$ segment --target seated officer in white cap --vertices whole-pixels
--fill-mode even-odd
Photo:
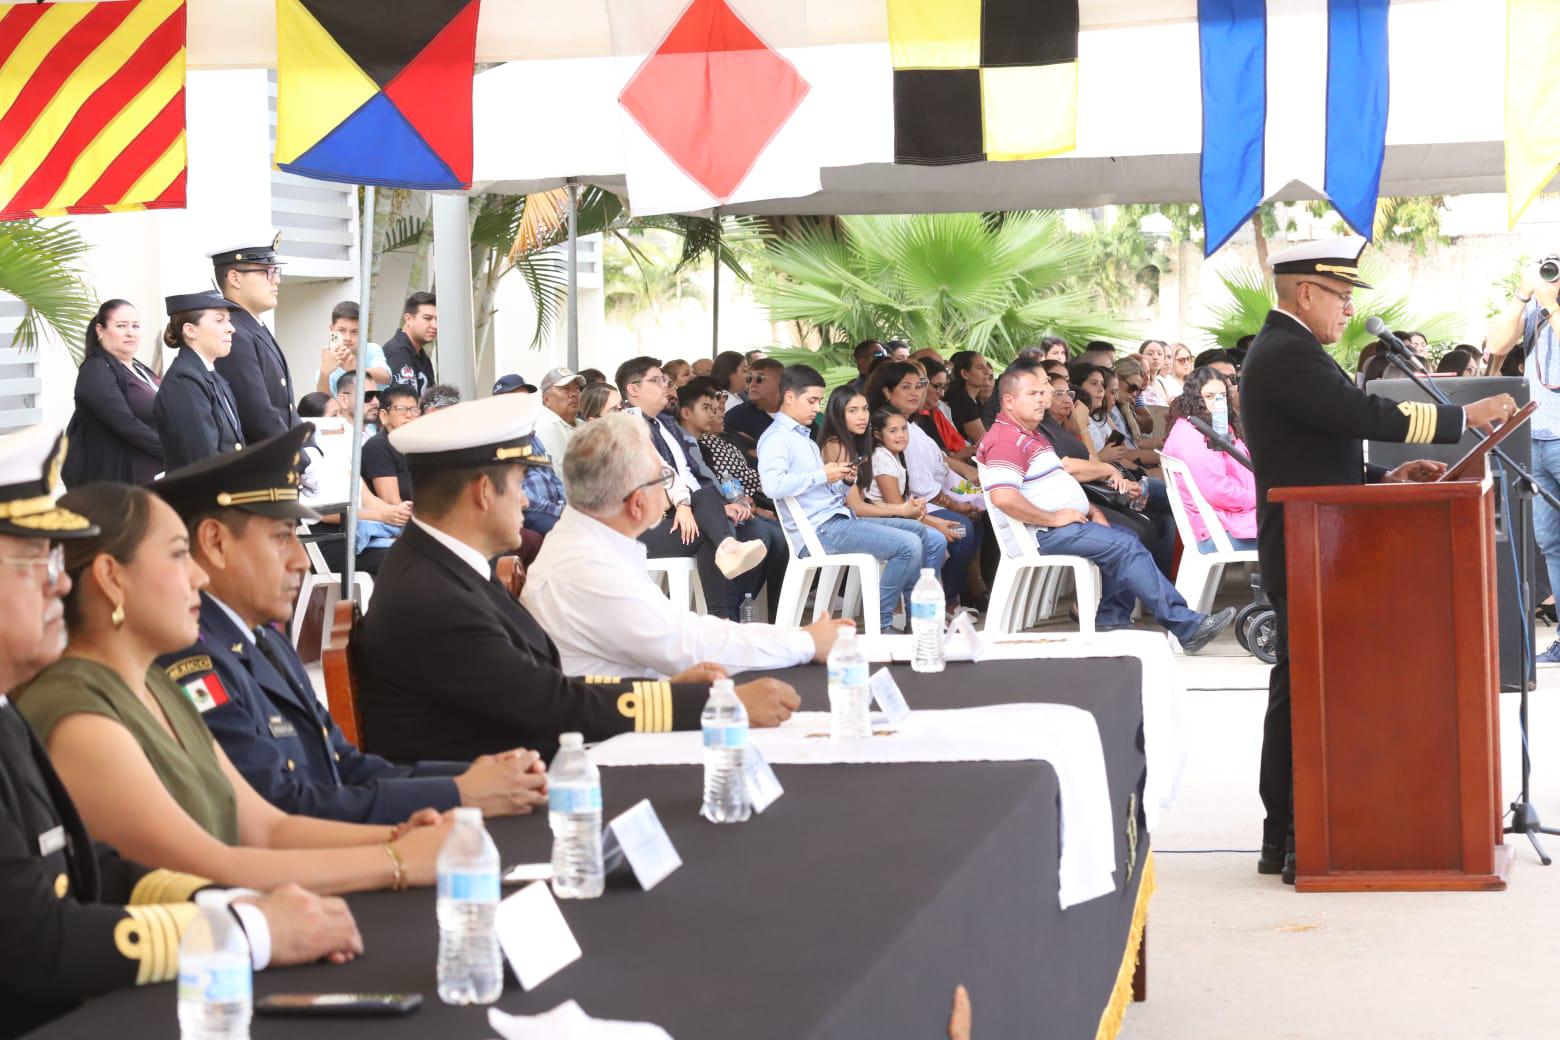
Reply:
[[[92,841],[47,756],[17,709],[0,695],[0,913],[0,1038],[18,1037],[89,998],[118,988],[170,980],[177,974],[180,937],[197,910],[190,899],[212,883],[196,876],[141,866]],[[37,426],[0,440],[0,690],[15,690],[57,659],[65,642],[61,600],[70,586],[57,540],[98,534],[84,518],[54,506],[52,492],[65,448],[57,430]],[[361,937],[344,902],[287,885],[258,900],[231,904],[249,939],[255,966],[309,963],[326,956],[339,963],[362,951]]]
[[[1483,426],[1508,418],[1516,409],[1511,397],[1503,394],[1462,407],[1388,400],[1365,393],[1323,348],[1339,339],[1354,313],[1354,290],[1371,288],[1361,277],[1357,261],[1366,243],[1360,237],[1314,241],[1275,253],[1270,257],[1279,300],[1254,340],[1240,373],[1241,409],[1256,478],[1259,514],[1259,559],[1264,588],[1279,613],[1277,659],[1271,674],[1259,789],[1267,812],[1258,871],[1293,881],[1293,856],[1286,854],[1293,828],[1287,582],[1282,506],[1267,504],[1267,494],[1273,487],[1331,485],[1433,480],[1445,470],[1444,463],[1412,461],[1391,471],[1364,464],[1363,441],[1456,444],[1468,425]]]
[[[216,369],[216,363],[230,351],[233,333],[231,316],[239,306],[211,291],[170,296],[164,299],[170,322],[163,335],[164,345],[177,351],[165,374],[153,406],[154,424],[158,433],[167,472],[220,453],[241,450],[245,443],[233,388]]]
[[[380,566],[372,605],[354,645],[366,746],[393,758],[470,757],[523,744],[551,758],[561,732],[580,731],[589,742],[621,733],[697,729],[715,669],[704,665],[667,681],[628,682],[606,677],[571,678],[562,671],[557,647],[527,611],[492,578],[491,560],[518,547],[525,499],[520,475],[524,466],[549,464],[532,447],[535,396],[510,394],[456,405],[394,431],[391,443],[408,457],[415,489],[416,515]],[[787,718],[800,702],[790,686],[768,678],[737,687],[754,726],[773,726]]]
[[[362,752],[347,740],[320,701],[292,643],[272,626],[288,621],[309,561],[294,532],[298,521],[318,518],[298,497],[300,453],[313,428],[306,423],[237,453],[214,458],[169,475],[151,487],[188,525],[192,556],[210,578],[201,595],[199,642],[157,661],[175,683],[222,693],[198,699],[203,719],[234,765],[259,794],[284,812],[347,822],[397,824],[425,806],[442,811],[461,805],[481,807],[489,816],[528,812],[543,800],[544,766],[533,752],[518,749],[472,761],[427,761],[404,767]]]
[[[234,333],[231,352],[218,362],[217,370],[233,385],[237,398],[238,412],[246,442],[257,442],[300,423],[293,402],[296,395],[285,354],[270,331],[258,318],[277,307],[281,264],[276,252],[282,237],[278,231],[268,237],[225,248],[209,254],[221,295],[238,305],[233,317]]]

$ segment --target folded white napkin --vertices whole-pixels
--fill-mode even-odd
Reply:
[[[488,1009],[489,1026],[505,1040],[673,1040],[663,1028],[650,1023],[595,1019],[584,1012],[575,1001],[570,1000],[547,1012],[536,1015],[509,1015],[495,1008]]]

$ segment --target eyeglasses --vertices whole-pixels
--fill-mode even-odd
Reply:
[[[669,386],[669,380],[664,376],[646,377],[636,380],[631,381],[630,385],[641,383],[649,383],[663,387]]]
[[[908,387],[916,389],[924,389],[928,384],[927,380],[922,379],[911,383],[901,383],[896,389],[904,390]]]
[[[927,384],[933,389],[939,392],[944,392],[947,388],[948,384],[947,380],[940,382],[933,380]]]
[[[1310,285],[1338,299],[1345,311],[1353,311],[1354,301],[1351,293],[1341,292],[1330,288],[1320,283],[1312,281],[1304,281],[1299,284]]]
[[[658,477],[635,486],[623,499],[624,503],[636,493],[641,490],[659,485],[669,494],[674,486],[676,475],[672,469],[663,463],[661,467],[661,472]]]
[[[54,545],[45,556],[0,557],[0,563],[29,568],[41,566],[45,568],[45,576],[49,587],[59,582],[64,573],[64,553],[62,545]]]
[[[1194,360],[1192,355],[1188,354],[1178,354],[1172,360],[1177,364],[1189,364]]]
[[[1134,383],[1130,381],[1126,381],[1125,385],[1134,396],[1142,392],[1144,387],[1142,383]]]
[[[236,269],[245,274],[252,273],[264,274],[269,281],[279,281],[280,273],[279,266],[273,265],[259,267],[249,267],[238,268]]]
[[[417,405],[394,405],[389,410],[394,414],[405,417],[414,417],[420,415],[422,409]]]

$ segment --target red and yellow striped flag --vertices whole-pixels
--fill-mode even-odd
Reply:
[[[186,23],[184,0],[107,0],[95,3],[0,3],[0,219],[185,206],[186,171],[185,109]]]

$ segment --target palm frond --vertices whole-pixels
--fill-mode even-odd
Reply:
[[[0,291],[19,299],[25,308],[12,345],[23,350],[35,349],[41,344],[45,327],[51,330],[61,339],[76,362],[81,363],[83,332],[96,311],[93,289],[84,280],[80,264],[89,247],[73,225],[60,223],[50,226],[36,220],[0,222]]]
[[[419,244],[429,225],[425,218],[413,216],[399,216],[390,222],[378,247],[380,252],[393,252],[414,247]]]
[[[530,344],[531,349],[539,348],[550,337],[555,324],[559,320],[567,294],[568,282],[566,260],[551,251],[519,257],[512,269],[520,274],[527,286],[536,309],[536,329]]]

